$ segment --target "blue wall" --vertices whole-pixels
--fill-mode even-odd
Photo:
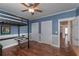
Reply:
[[[18,27],[16,26],[11,26],[11,34],[18,34]],[[27,26],[21,26],[20,29],[20,33],[27,33]]]
[[[18,32],[18,27],[16,26],[11,26],[11,34],[17,34]]]
[[[38,19],[30,21],[31,22],[30,25],[30,33],[31,31],[31,23],[33,23],[38,22],[39,24],[39,33],[41,33],[41,22],[43,21],[47,21],[52,20],[52,34],[56,34],[57,35],[56,31],[57,33],[58,31],[58,20],[64,18],[72,17],[77,16],[79,15],[79,8],[66,12],[59,14],[49,16]],[[11,34],[17,34],[18,32],[18,27],[16,26],[11,26]],[[21,29],[21,33],[27,33],[27,26],[22,26],[24,27],[21,27],[20,31]],[[3,17],[4,17],[4,16],[3,15]]]
[[[66,12],[58,14],[45,17],[39,19],[33,20],[30,22],[33,23],[38,22],[39,24],[39,33],[41,33],[41,22],[46,21],[52,20],[52,34],[57,34],[55,35],[59,34],[55,32],[58,32],[58,20],[63,18],[76,17],[77,14],[76,14],[79,9],[75,9],[67,12]]]
[[[27,33],[28,29],[27,30],[27,26],[21,26],[20,29],[20,33]]]

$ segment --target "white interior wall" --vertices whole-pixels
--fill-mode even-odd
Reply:
[[[52,46],[59,47],[59,44],[58,35],[54,35],[53,33],[52,38]]]

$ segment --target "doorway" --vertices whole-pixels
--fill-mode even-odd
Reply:
[[[68,41],[67,43],[68,39],[68,29],[69,31],[68,25],[68,21],[64,21],[60,22],[60,48],[64,48],[67,47]]]
[[[60,48],[67,48],[71,46],[72,44],[72,22],[74,19],[75,18],[71,18],[67,19],[62,19],[57,22],[59,22],[58,25],[58,34],[59,44]]]

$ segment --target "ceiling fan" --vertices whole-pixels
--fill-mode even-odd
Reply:
[[[35,12],[40,12],[41,13],[43,11],[38,8],[39,3],[21,3],[22,5],[26,7],[27,8],[21,11],[23,12],[27,11],[30,12],[33,16]]]

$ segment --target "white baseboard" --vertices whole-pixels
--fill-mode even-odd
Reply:
[[[52,44],[52,46],[59,48],[60,48],[58,45]]]
[[[4,49],[17,45],[19,44],[17,43],[16,43],[9,45],[2,48]]]

